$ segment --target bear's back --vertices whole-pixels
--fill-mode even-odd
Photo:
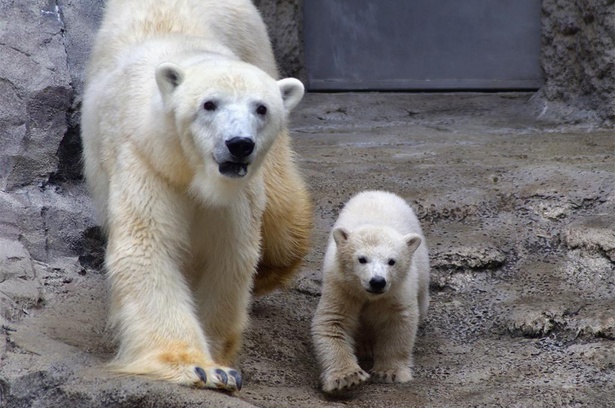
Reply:
[[[97,67],[113,64],[114,57],[126,50],[134,51],[136,47],[145,42],[158,39],[173,38],[177,39],[178,48],[190,48],[194,50],[219,52],[223,54],[230,53],[244,61],[257,66],[274,78],[278,77],[277,69],[266,28],[260,14],[250,0],[138,0],[107,0],[104,17],[92,54],[94,67],[90,67],[90,75],[97,71]]]

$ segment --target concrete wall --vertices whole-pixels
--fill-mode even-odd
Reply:
[[[542,11],[543,38],[542,43],[541,64],[545,74],[545,86],[532,98],[538,115],[547,120],[571,123],[596,123],[612,127],[615,123],[615,0],[543,0]],[[302,15],[303,0],[254,0],[268,25],[276,56],[282,75],[297,77],[304,80],[306,76],[302,40],[303,36]]]

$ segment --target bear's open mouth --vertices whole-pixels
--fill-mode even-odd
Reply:
[[[246,176],[248,172],[248,163],[230,162],[225,162],[220,164],[219,165],[219,171],[222,175],[233,178],[240,178]]]
[[[387,291],[385,289],[379,290],[370,289],[366,289],[367,292],[372,294],[377,295],[383,294]]]

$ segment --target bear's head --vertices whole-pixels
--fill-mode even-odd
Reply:
[[[161,63],[156,69],[155,76],[165,113],[172,119],[188,164],[195,172],[195,183],[205,186],[192,186],[206,195],[208,190],[220,195],[219,185],[240,185],[257,172],[271,146],[286,124],[288,114],[302,99],[304,92],[303,84],[298,79],[288,78],[277,81],[255,66],[236,60],[211,57],[185,62],[181,66],[172,62]]]
[[[363,292],[372,297],[378,297],[398,287],[406,278],[410,268],[412,257],[421,242],[420,236],[414,233],[403,235],[391,227],[366,225],[351,231],[342,227],[337,227],[331,232],[337,247],[337,260],[344,284],[357,288],[358,292]]]

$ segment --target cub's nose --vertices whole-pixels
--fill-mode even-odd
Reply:
[[[237,159],[245,159],[253,152],[255,145],[254,141],[248,137],[234,137],[224,142],[226,143],[227,148],[232,155]]]
[[[381,276],[376,276],[372,278],[371,278],[369,282],[370,288],[370,292],[381,293],[384,289],[387,283],[385,278]]]

